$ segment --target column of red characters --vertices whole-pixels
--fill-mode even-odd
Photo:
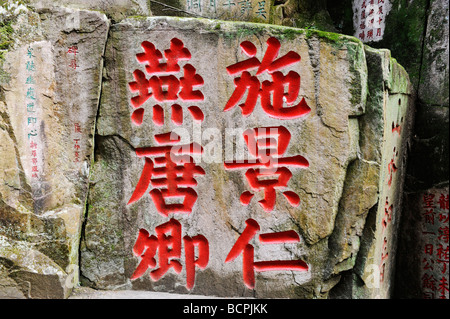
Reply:
[[[144,52],[136,55],[137,61],[145,66],[145,72],[138,69],[133,72],[134,82],[129,83],[129,91],[139,93],[130,100],[133,108],[131,120],[134,125],[139,126],[143,123],[145,112],[144,104],[149,100],[153,103],[151,119],[156,126],[171,125],[179,126],[183,124],[183,109],[179,102],[200,103],[205,100],[202,92],[196,89],[204,85],[202,77],[196,73],[195,67],[187,62],[181,67],[180,62],[191,60],[191,54],[180,39],[174,38],[170,41],[170,47],[161,53],[152,42],[144,41],[141,45]],[[198,197],[195,187],[197,186],[196,176],[205,174],[203,168],[195,164],[192,154],[202,154],[202,146],[196,143],[180,145],[181,137],[172,131],[154,135],[155,145],[136,149],[136,155],[144,159],[144,166],[141,176],[129,201],[129,205],[139,200],[148,192],[160,214],[168,218],[170,214],[190,214]],[[141,229],[133,249],[134,254],[142,260],[130,279],[134,280],[142,276],[148,269],[152,269],[149,275],[152,280],[159,281],[171,268],[177,273],[181,273],[182,240],[184,244],[185,267],[187,280],[186,286],[189,290],[194,288],[196,267],[204,269],[209,261],[209,245],[207,239],[202,235],[182,237],[182,224],[172,217],[169,221],[155,228],[156,235],[150,235],[147,230]],[[187,109],[194,121],[204,121],[203,111],[196,105],[191,105]],[[163,102],[172,103],[170,110],[165,110],[162,106]],[[165,123],[165,115],[167,111],[171,112],[170,123]],[[182,199],[181,203],[167,203],[174,198]],[[194,254],[197,247],[198,257]]]
[[[242,101],[247,92],[245,100],[239,106],[243,117],[249,117],[256,107],[258,99],[265,114],[270,117],[281,121],[294,120],[307,115],[311,110],[303,97],[298,103],[301,78],[297,72],[291,71],[284,75],[282,70],[287,67],[299,63],[301,59],[300,55],[291,51],[279,58],[281,44],[274,36],[267,40],[267,49],[261,62],[257,57],[257,48],[251,41],[245,41],[240,44],[241,51],[249,58],[227,67],[228,74],[234,77],[235,90],[226,104],[224,111],[230,111]],[[289,146],[291,135],[287,127],[281,126],[250,128],[244,132],[244,137],[249,153],[254,156],[256,160],[224,162],[225,170],[236,170],[247,169],[245,176],[251,191],[245,191],[240,198],[241,205],[248,206],[256,192],[263,192],[264,198],[258,203],[266,213],[272,212],[276,204],[277,190],[281,190],[283,195],[294,208],[300,205],[300,197],[294,192],[286,189],[293,174],[291,169],[308,168],[310,163],[301,155],[289,156],[283,156]],[[243,253],[243,279],[246,286],[250,289],[255,288],[255,272],[259,272],[279,270],[286,271],[308,271],[308,265],[302,260],[281,260],[255,261],[254,246],[249,243],[260,232],[260,227],[257,221],[253,219],[248,219],[244,230],[226,257],[225,262],[231,262]],[[281,232],[259,234],[257,238],[261,244],[277,244],[296,243],[300,242],[300,237],[294,230]],[[269,73],[272,80],[261,81],[258,76]],[[256,70],[255,76],[250,72]]]

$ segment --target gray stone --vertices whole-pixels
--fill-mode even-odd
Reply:
[[[338,232],[347,229],[347,236],[342,237],[349,241],[349,247],[343,250],[341,259],[347,256],[350,262],[341,261],[342,265],[336,269],[353,269],[340,283],[339,293],[333,296],[352,298],[392,298],[398,235],[403,202],[403,183],[406,170],[407,151],[413,120],[414,101],[412,88],[405,70],[392,59],[388,50],[376,50],[366,47],[366,53],[368,65],[369,92],[366,109],[367,113],[361,119],[361,157],[354,165],[356,174],[363,174],[363,185],[359,182],[345,189],[350,191],[348,195],[344,194],[341,204],[346,214],[337,220],[351,220],[344,228],[337,225]],[[386,105],[382,110],[379,105]]]
[[[6,75],[1,83],[2,95],[0,103],[1,114],[0,123],[0,134],[2,157],[0,164],[1,177],[4,182],[0,186],[0,234],[2,241],[0,248],[0,259],[13,264],[14,271],[8,273],[8,277],[14,281],[27,298],[60,298],[67,297],[72,286],[65,281],[77,272],[79,243],[88,187],[88,178],[93,148],[93,138],[99,97],[103,54],[109,25],[105,15],[95,12],[61,8],[40,10],[40,15],[29,10],[13,18],[14,42],[4,56],[2,71]]]
[[[115,21],[119,21],[129,16],[133,16],[137,15],[142,16],[146,16],[151,15],[150,4],[148,0],[78,0],[74,1],[70,0],[29,0],[29,5],[37,10],[49,8],[55,8],[55,9],[63,7],[80,10],[86,10],[99,11],[106,14],[109,17]],[[79,17],[74,16],[75,23]]]
[[[188,16],[224,20],[247,21],[266,23],[272,22],[275,9],[273,1],[263,0],[171,0],[167,1],[151,1],[152,13],[157,16],[169,16],[173,15],[178,16]]]
[[[112,26],[105,56],[105,70],[97,129],[97,146],[88,201],[88,217],[81,249],[81,272],[85,283],[100,289],[130,289],[223,296],[325,298],[337,283],[341,272],[357,266],[363,279],[370,264],[382,267],[380,259],[384,250],[383,239],[388,237],[390,256],[395,254],[395,233],[398,222],[405,150],[411,122],[411,87],[406,73],[386,51],[371,50],[353,38],[324,32],[240,23],[215,22],[201,19],[160,18],[128,19]],[[156,145],[152,136],[176,129],[170,119],[171,102],[159,102],[165,110],[165,125],[159,128],[152,120],[152,108],[157,102],[151,97],[143,107],[144,115],[142,124],[136,126],[131,119],[134,110],[129,101],[138,93],[129,91],[129,83],[134,81],[133,71],[145,69],[136,59],[136,54],[143,52],[142,41],[149,41],[162,52],[170,47],[170,41],[176,37],[192,54],[189,62],[205,82],[199,87],[205,98],[198,102],[177,101],[183,109],[184,121],[179,131],[184,143],[199,142],[209,153],[219,150],[218,162],[205,154],[195,158],[206,174],[195,178],[198,184],[194,188],[198,195],[190,214],[161,214],[147,193],[135,203],[128,204],[142,173],[144,160],[135,155],[137,149]],[[297,103],[303,97],[312,111],[300,119],[284,120],[268,117],[258,101],[252,115],[243,118],[240,109],[236,107],[227,112],[222,111],[235,90],[234,77],[227,74],[226,67],[246,59],[239,46],[244,40],[257,44],[256,57],[261,61],[268,46],[265,42],[273,36],[281,43],[279,57],[293,50],[301,56],[301,61],[281,70],[297,72],[301,77],[301,87]],[[292,134],[285,156],[302,155],[309,161],[309,168],[292,169],[293,175],[284,191],[289,189],[300,196],[299,206],[292,205],[277,191],[275,208],[266,213],[257,201],[265,196],[257,192],[247,207],[238,202],[241,194],[250,189],[244,174],[246,170],[226,171],[224,164],[234,152],[227,153],[226,133],[228,128],[241,129],[284,125]],[[153,236],[156,228],[173,217],[182,224],[182,236],[204,235],[209,243],[209,262],[205,270],[197,269],[194,288],[187,290],[184,251],[178,257],[182,265],[180,275],[170,270],[158,281],[151,280],[148,272],[139,278],[129,280],[142,259],[132,253],[141,228]],[[304,260],[309,266],[308,271],[269,271],[256,273],[256,287],[248,290],[244,285],[241,257],[226,263],[225,258],[246,227],[246,221],[251,218],[258,222],[263,233],[295,230],[300,236],[300,243],[268,246],[254,241],[256,260]],[[367,252],[365,263],[355,264],[365,226],[365,220],[370,211],[375,211],[377,221],[375,241],[363,244]],[[367,280],[365,295],[389,297],[393,262],[385,266],[383,287],[379,291]],[[381,227],[387,196],[395,206],[396,212],[388,229],[384,231]],[[195,122],[187,109],[193,105],[200,107],[205,117],[201,124]],[[214,137],[205,133],[217,133],[221,142],[214,148]],[[399,170],[393,175],[391,158]],[[402,126],[402,131],[393,130],[392,124]],[[260,80],[272,80],[267,73]],[[392,174],[393,180],[388,188],[387,181]],[[366,55],[376,62],[366,61]],[[366,103],[370,90],[373,95]],[[231,143],[240,146],[238,140]]]
[[[449,0],[442,0],[440,1],[432,1],[428,17],[423,56],[423,61],[421,69],[421,74],[418,92],[418,96],[422,103],[432,106],[449,106]]]

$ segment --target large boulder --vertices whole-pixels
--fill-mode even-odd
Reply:
[[[112,26],[105,54],[105,67],[96,136],[96,149],[87,204],[87,220],[81,248],[81,274],[84,283],[98,289],[130,289],[226,296],[325,298],[345,273],[358,278],[357,288],[345,278],[334,290],[348,297],[390,297],[406,152],[412,117],[412,92],[408,76],[387,51],[370,49],[354,38],[325,32],[247,23],[218,22],[209,20],[156,17],[152,18],[130,18]],[[188,164],[172,153],[189,155],[196,164]],[[258,137],[264,141],[254,147]]]

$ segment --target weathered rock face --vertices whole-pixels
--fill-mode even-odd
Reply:
[[[29,5],[38,10],[45,8],[58,8],[63,7],[80,10],[91,10],[100,11],[104,13],[114,21],[120,21],[128,16],[139,15],[151,15],[150,4],[148,0],[70,0],[29,0]],[[75,17],[75,22],[77,22],[77,17]]]
[[[361,288],[341,289],[343,295],[355,297],[389,297],[401,200],[406,144],[411,124],[411,89],[407,74],[386,51],[372,50],[353,38],[328,33],[250,24],[217,22],[195,19],[149,18],[127,20],[112,26],[105,54],[105,68],[97,128],[95,158],[91,173],[87,220],[81,250],[81,271],[85,283],[100,289],[122,288],[226,296],[325,298],[339,280],[342,271],[354,269],[354,274],[366,284]],[[195,164],[184,164],[180,158],[163,155],[196,142],[203,147],[203,154],[194,154],[195,146],[181,148],[183,154],[193,157]],[[262,160],[277,163],[277,171],[265,172]],[[257,156],[261,164],[242,162],[250,152]],[[244,130],[268,128],[265,132],[247,131],[247,141],[243,137]],[[265,141],[252,148],[255,135]],[[268,153],[254,153],[259,149],[273,149]]]
[[[275,6],[271,0],[171,0],[167,1],[158,1],[151,3],[153,15],[164,16],[173,15],[178,16],[182,15],[224,20],[250,21],[257,22],[269,23],[273,15],[272,11]]]
[[[403,271],[397,273],[396,284],[396,295],[401,298],[440,298],[449,295],[442,294],[440,290],[449,279],[448,270],[442,268],[442,261],[448,262],[448,254],[439,256],[439,245],[442,245],[444,253],[448,243],[437,240],[439,234],[439,227],[448,228],[448,220],[445,225],[437,227],[441,220],[441,216],[448,216],[448,211],[439,210],[441,195],[448,196],[449,170],[449,108],[448,95],[449,85],[448,76],[449,72],[448,55],[448,12],[449,4],[448,0],[427,1],[415,0],[408,2],[396,1],[391,19],[387,21],[387,38],[380,44],[386,47],[391,47],[393,52],[409,72],[417,92],[416,120],[413,133],[414,139],[412,143],[405,188],[405,215],[399,236],[400,240],[398,265]],[[426,204],[424,200],[428,196],[434,196],[433,203],[436,207],[423,208]],[[424,253],[426,248],[432,246],[428,253]],[[434,220],[434,226],[429,223]]]
[[[151,1],[152,14],[156,16],[176,16],[193,17],[213,19],[239,21],[266,23],[303,28],[311,28],[329,31],[336,31],[329,13],[327,10],[327,0],[283,0],[279,1],[269,0],[166,0],[164,1]]]
[[[376,204],[372,205],[363,200],[360,207],[369,208],[363,210],[367,215],[363,230],[359,220],[353,221],[352,227],[348,231],[352,239],[350,247],[351,256],[356,259],[353,270],[345,274],[339,285],[333,293],[333,297],[368,298],[389,298],[393,292],[392,280],[395,270],[397,239],[403,200],[403,183],[406,166],[407,146],[409,142],[409,134],[404,132],[410,130],[412,126],[413,101],[411,85],[403,68],[399,66],[386,50],[376,50],[366,47],[366,53],[368,68],[369,91],[365,115],[361,118],[362,128],[361,158],[355,163],[356,172],[364,175],[364,185],[357,184],[356,193],[353,186],[349,188],[349,193],[344,195],[341,202],[344,207],[350,202],[350,208],[356,204],[355,197],[365,199],[375,199]],[[343,214],[342,218],[347,221],[352,215]],[[355,216],[360,215],[356,210],[350,210],[355,212]],[[379,105],[385,105],[382,110]]]
[[[30,11],[20,14],[12,24],[14,42],[4,56],[2,66],[0,135],[2,159],[0,163],[0,172],[3,182],[0,186],[0,277],[16,294],[29,298],[60,298],[67,296],[73,286],[72,278],[78,274],[78,253],[81,228],[87,193],[95,124],[101,83],[102,60],[109,23],[104,15],[94,12],[65,9],[44,9],[38,14]],[[72,16],[78,16],[78,23],[73,25]]]
[[[408,168],[408,187],[411,193],[421,192],[426,189],[440,188],[449,184],[449,97],[449,44],[448,40],[449,31],[448,27],[449,5],[449,0],[432,1],[426,26],[423,49],[422,64],[420,68],[420,81],[417,86],[418,94],[417,119],[414,132],[415,138],[412,148],[413,156]],[[427,168],[423,170],[423,163],[427,163]]]
[[[421,81],[419,84],[418,94],[422,102],[431,106],[449,106],[449,94],[448,90],[449,86],[449,0],[442,0],[440,1],[432,1],[430,7],[427,23],[427,27],[426,31],[423,56],[424,62],[421,69]]]
[[[77,279],[80,265],[82,284],[101,289],[131,289],[208,295],[307,298],[387,298],[391,296],[408,140],[412,121],[412,91],[408,76],[387,50],[373,50],[352,37],[316,31],[329,23],[326,1],[164,1],[167,5],[209,17],[309,27],[305,30],[249,23],[196,19],[135,17],[110,26],[105,14],[80,9],[102,10],[115,23],[130,15],[151,13],[149,1],[106,1],[29,1],[34,13],[24,8],[10,24],[1,20],[0,63],[0,154],[0,298],[66,298]],[[165,16],[166,11],[152,2],[152,13]]]
[[[232,0],[187,0],[181,1],[182,7],[184,7],[187,12],[193,13],[199,15],[205,15],[208,17],[219,19],[230,19],[242,21],[269,22],[273,4],[272,1],[258,0],[244,0],[240,1]]]

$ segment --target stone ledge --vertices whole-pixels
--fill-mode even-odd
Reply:
[[[207,296],[184,294],[177,294],[158,292],[143,291],[121,290],[111,291],[113,290],[97,290],[85,287],[81,287],[73,290],[73,292],[69,299],[222,299],[222,298],[211,296]]]

